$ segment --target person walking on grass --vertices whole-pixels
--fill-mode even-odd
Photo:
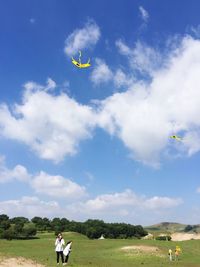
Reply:
[[[63,251],[65,243],[64,239],[63,238],[61,233],[59,233],[56,239],[55,244],[55,249],[57,257],[57,265],[59,265],[59,258],[61,257],[62,264],[64,265],[64,260]]]
[[[64,265],[66,265],[68,261],[70,252],[71,252],[72,241],[68,241],[70,242],[67,242],[67,244],[63,252],[63,253],[65,257],[65,261]]]

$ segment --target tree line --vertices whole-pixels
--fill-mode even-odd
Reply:
[[[7,215],[3,214],[1,215],[0,216],[0,238],[11,240],[12,239],[27,239],[32,238],[36,235],[37,231],[37,229],[34,223],[28,220],[27,218],[23,217],[17,217],[10,219]]]
[[[87,236],[88,238],[93,239],[98,238],[103,235],[106,238],[140,238],[148,234],[141,225],[134,225],[123,223],[106,223],[102,220],[95,220],[89,219],[85,222],[81,222],[71,221],[65,218],[58,218],[58,217],[51,219],[47,218],[35,217],[30,220],[24,217],[19,217],[9,218],[7,215],[3,214],[0,217],[0,238],[12,239],[17,238],[17,239],[24,238],[32,238],[36,235],[37,231],[42,231],[55,232],[55,233],[71,231],[80,233]]]

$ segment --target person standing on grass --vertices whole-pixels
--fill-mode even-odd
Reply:
[[[64,260],[63,251],[65,243],[64,239],[63,238],[61,233],[59,234],[58,235],[55,242],[55,247],[56,247],[55,249],[57,257],[57,265],[59,265],[59,259],[61,255],[62,264],[64,265]]]
[[[67,244],[63,252],[63,253],[65,256],[65,264],[63,265],[66,265],[68,261],[70,252],[71,252],[72,241],[68,241],[70,242],[67,242]]]
[[[169,260],[172,261],[172,249],[169,249],[168,253],[169,257]]]
[[[180,247],[178,246],[176,246],[175,251],[175,260],[179,260],[179,256],[182,251]]]
[[[175,249],[175,260],[178,261],[179,259],[179,250]]]

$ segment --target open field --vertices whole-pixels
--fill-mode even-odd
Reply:
[[[70,256],[69,266],[80,267],[129,267],[133,266],[136,267],[142,266],[155,267],[178,266],[183,267],[200,267],[200,240],[195,240],[178,242],[146,240],[90,240],[80,234],[72,233],[64,233],[63,235],[66,241],[73,240],[73,250]],[[0,258],[10,257],[14,258],[21,257],[32,260],[27,265],[21,264],[18,265],[23,267],[28,266],[37,266],[36,262],[48,267],[56,266],[54,247],[55,238],[53,233],[39,234],[39,239],[27,240],[14,240],[10,241],[0,240]],[[169,248],[174,249],[177,244],[182,248],[183,252],[178,262],[169,262],[167,254]],[[9,267],[9,265],[3,265],[1,260],[0,266],[5,266]],[[22,264],[24,260],[21,258]]]

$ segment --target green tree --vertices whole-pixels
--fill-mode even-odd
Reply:
[[[60,232],[63,232],[65,228],[65,225],[63,225],[60,218],[57,217],[55,218],[51,221],[51,226],[53,230],[54,230],[56,235]]]
[[[190,225],[188,225],[184,228],[184,232],[188,232],[194,229],[194,227]]]
[[[0,217],[0,223],[3,221],[8,221],[9,219],[9,217],[7,215],[3,214],[1,214]]]
[[[32,237],[36,235],[37,231],[35,224],[31,223],[27,224],[25,224],[22,230],[22,233],[23,237],[28,238]]]
[[[12,224],[16,224],[23,223],[21,224],[29,223],[29,219],[24,217],[15,217],[11,219],[10,218],[10,223]]]
[[[9,217],[7,215],[3,214],[1,214],[0,217],[0,237],[2,237],[5,230],[8,230],[10,228],[10,224]]]
[[[10,226],[10,228],[4,231],[2,237],[3,238],[9,240],[13,240],[11,239],[15,238],[15,233],[12,226],[11,228]]]
[[[24,225],[21,221],[21,223],[16,223],[14,226],[14,236],[17,238],[21,237],[23,233],[23,229]]]

